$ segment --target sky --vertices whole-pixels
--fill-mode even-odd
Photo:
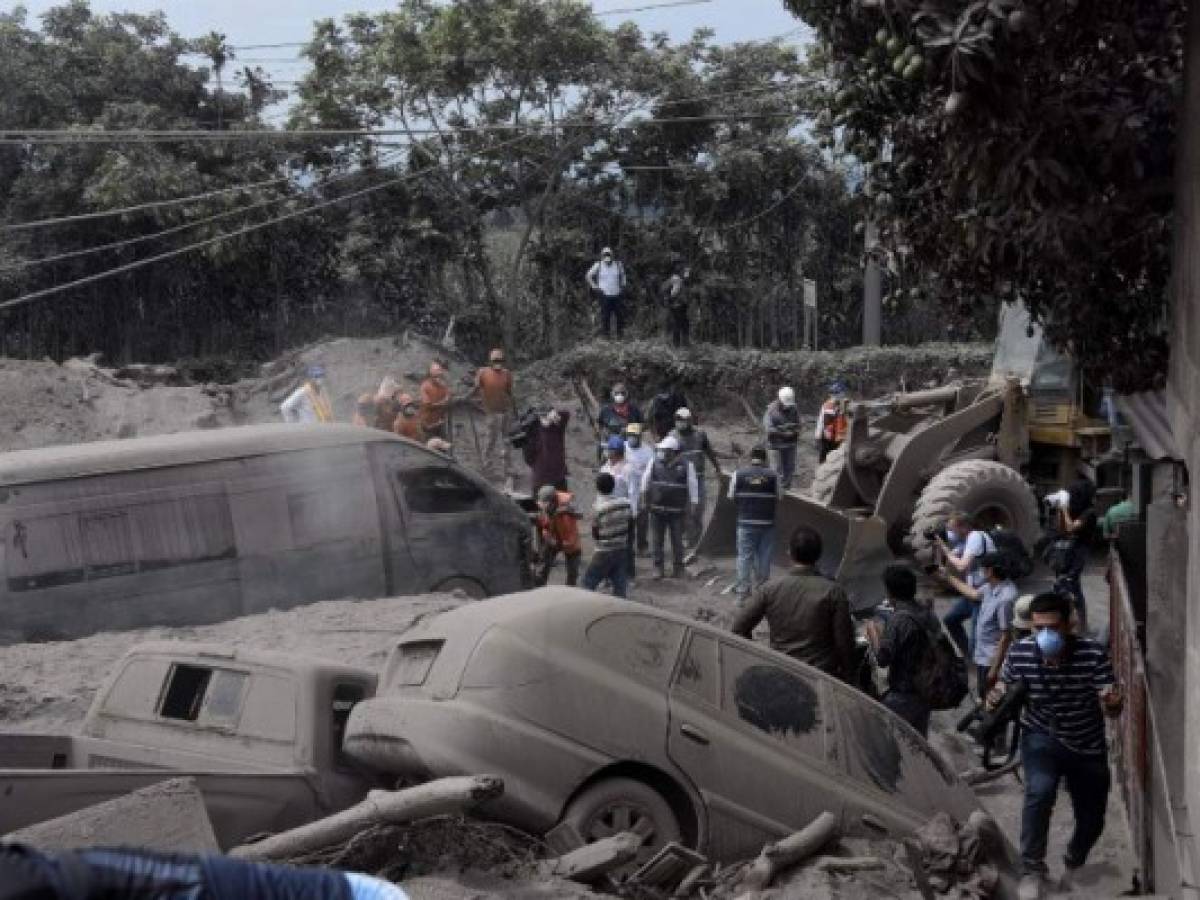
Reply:
[[[396,7],[394,0],[214,0],[91,0],[92,9],[98,12],[126,11],[147,12],[163,9],[172,28],[185,37],[196,37],[214,30],[225,34],[228,42],[234,46],[302,41],[310,38],[315,19],[341,16],[356,11],[374,12]],[[698,27],[713,28],[718,42],[724,43],[771,38],[800,29],[801,23],[783,8],[781,0],[713,0],[707,3],[604,17],[609,21],[635,20],[645,32],[667,31],[675,41],[685,39]],[[288,79],[301,72],[299,64],[283,61],[297,52],[290,48],[279,50],[245,51],[239,57],[272,60],[260,64],[278,79]],[[664,0],[597,0],[593,5],[597,12],[650,5]],[[31,20],[55,4],[55,0],[23,0]],[[797,40],[801,34],[791,34],[789,39]],[[11,3],[0,0],[5,7]]]

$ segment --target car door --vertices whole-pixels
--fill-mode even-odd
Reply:
[[[799,665],[788,666],[740,642],[723,640],[699,630],[693,630],[676,667],[669,692],[670,712],[668,752],[675,764],[688,775],[705,801],[708,814],[707,853],[716,858],[739,858],[759,852],[763,843],[796,831],[825,810],[842,815],[840,793],[831,789],[836,769],[832,756],[837,745],[824,677]]]

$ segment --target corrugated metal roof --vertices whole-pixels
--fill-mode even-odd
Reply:
[[[1174,437],[1166,392],[1161,390],[1133,394],[1117,395],[1116,400],[1117,408],[1132,429],[1139,447],[1153,460],[1169,459],[1183,460]]]

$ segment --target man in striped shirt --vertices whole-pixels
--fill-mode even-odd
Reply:
[[[1021,897],[1040,897],[1044,876],[1048,829],[1060,781],[1065,779],[1075,818],[1075,827],[1064,857],[1063,885],[1067,887],[1102,833],[1110,783],[1104,717],[1118,715],[1123,701],[1105,647],[1094,640],[1069,634],[1071,597],[1045,592],[1035,597],[1030,607],[1034,634],[1011,646],[1001,673],[1001,683],[989,697],[990,707],[998,703],[1005,689],[1022,682],[1029,688],[1021,719],[1023,730],[1021,749],[1026,780],[1021,839],[1022,867]]]
[[[628,557],[628,538],[632,521],[630,501],[626,497],[616,494],[616,480],[611,472],[600,472],[595,480],[596,494],[592,532],[595,543],[595,551],[583,578],[582,586],[589,590],[595,590],[606,580],[610,582],[614,596],[624,599],[627,595]]]

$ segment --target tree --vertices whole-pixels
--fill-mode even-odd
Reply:
[[[907,247],[922,273],[922,290],[955,315],[1021,298],[1059,346],[1067,349],[1096,381],[1107,378],[1120,390],[1136,390],[1162,383],[1167,355],[1161,325],[1169,271],[1170,181],[1182,60],[1183,0],[883,0],[838,4],[817,0],[785,0],[786,5],[815,29],[818,40],[810,60],[826,86],[817,102],[816,131],[829,147],[835,140],[870,168],[869,192],[888,249]]]

